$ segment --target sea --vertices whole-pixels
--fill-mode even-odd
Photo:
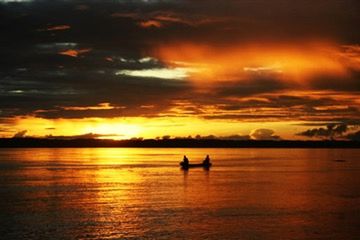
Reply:
[[[360,239],[360,149],[263,149],[259,148],[243,149],[131,148],[1,148],[0,153],[0,239],[262,239]],[[178,166],[184,155],[188,157],[191,163],[200,163],[208,154],[213,164],[211,169],[195,168],[184,171]]]

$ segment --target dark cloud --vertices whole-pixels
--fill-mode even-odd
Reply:
[[[338,91],[353,92],[358,93],[360,90],[360,71],[358,70],[348,69],[349,71],[349,75],[345,77],[333,76],[328,75],[318,76],[311,81],[311,88],[317,90],[333,90]]]
[[[358,121],[350,121],[352,122],[345,121],[341,122],[343,121],[324,122],[319,121],[317,122],[309,122],[311,121],[307,122],[294,124],[299,126],[316,127],[321,127],[331,125],[333,124],[338,125],[344,124],[349,125],[360,125],[360,122]]]
[[[123,135],[115,134],[101,134],[87,133],[85,134],[77,135],[65,136],[61,136],[49,135],[45,136],[45,138],[52,139],[66,139],[64,140],[71,139],[93,139],[115,137],[119,137]]]
[[[225,136],[220,138],[220,139],[225,140],[249,140],[252,138],[248,135],[232,135],[228,136]]]
[[[285,0],[225,1],[192,1],[188,0],[148,1],[40,1],[34,1],[6,3],[0,0],[0,29],[2,33],[0,40],[0,121],[15,116],[30,115],[49,119],[62,118],[141,116],[157,116],[161,114],[179,114],[174,109],[179,101],[188,101],[188,105],[182,107],[184,115],[196,115],[209,119],[286,119],[295,118],[307,120],[312,119],[326,121],[330,118],[349,121],[359,115],[358,104],[329,95],[315,98],[310,96],[291,96],[285,92],[300,86],[288,83],[277,76],[265,75],[218,84],[209,93],[198,92],[191,82],[183,79],[130,76],[119,72],[126,71],[167,68],[166,64],[148,55],[154,47],[164,44],[183,41],[220,46],[230,46],[256,40],[261,43],[266,41],[283,42],[290,41],[298,43],[305,39],[328,39],[347,44],[358,44],[360,40],[358,25],[360,21],[360,2],[355,0],[303,1],[290,2]],[[360,91],[358,70],[352,69],[348,79],[340,79],[329,76],[321,76],[313,80],[307,87],[311,90],[330,90],[356,93]],[[114,109],[85,109],[102,103],[110,103]],[[158,27],[144,28],[140,25],[149,21],[158,22]],[[337,109],[323,107],[340,104],[346,107]],[[260,100],[247,98],[266,94]],[[206,107],[216,109],[207,113]],[[79,107],[76,111],[66,107]]]
[[[360,141],[360,131],[356,131],[358,132],[351,133],[346,136],[347,139],[354,141]]]
[[[207,119],[228,119],[244,121],[251,121],[262,120],[266,121],[291,120],[312,121],[311,125],[321,123],[320,126],[324,126],[324,122],[333,122],[345,123],[353,125],[359,122],[359,114],[357,104],[350,96],[350,99],[338,99],[335,95],[334,97],[329,94],[313,94],[295,93],[292,95],[287,95],[287,89],[280,91],[263,90],[262,93],[253,94],[244,92],[240,93],[241,90],[232,90],[240,92],[237,95],[232,92],[228,95],[220,89],[220,93],[216,92],[196,95],[196,98],[186,97],[176,105],[177,109],[190,115],[202,116]],[[237,88],[241,88],[240,83]]]
[[[247,79],[236,82],[227,82],[223,83],[217,87],[217,95],[221,97],[240,96],[250,96],[256,94],[274,92],[280,91],[288,88],[287,84],[282,82],[275,78],[261,78],[254,79]]]
[[[18,132],[12,137],[15,138],[21,138],[25,137],[25,136],[27,132],[27,130],[23,130],[23,131]]]
[[[360,18],[358,13],[360,5],[357,1],[351,0],[338,1],[330,0],[325,3],[320,0],[310,2],[304,1],[299,1],[291,3],[283,0],[269,1],[262,0],[252,1],[224,1],[220,3],[215,0],[210,0],[205,4],[201,1],[161,1],[155,2],[141,1],[36,1],[25,4],[8,4],[1,6],[2,27],[10,33],[4,40],[14,39],[20,42],[20,37],[24,37],[22,43],[59,40],[66,41],[74,39],[82,43],[94,44],[102,48],[112,48],[119,46],[135,49],[161,40],[190,40],[220,42],[276,38],[277,40],[306,38],[310,37],[317,38],[326,37],[342,39],[347,43],[358,42],[359,38],[356,24]],[[151,20],[166,23],[167,28],[159,28],[148,31],[140,28],[138,22]],[[67,26],[71,28],[57,33],[47,32],[35,32],[36,29],[50,29],[55,26]],[[86,5],[86,11],[78,11],[80,5]],[[207,39],[203,38],[206,33]]]
[[[344,124],[330,124],[325,127],[327,128],[318,128],[310,129],[306,131],[297,134],[300,136],[303,136],[313,138],[313,137],[318,138],[331,139],[331,140],[344,135],[349,129],[348,125]]]

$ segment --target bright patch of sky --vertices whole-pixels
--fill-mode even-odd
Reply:
[[[184,79],[189,76],[189,69],[185,68],[155,68],[153,69],[132,70],[121,70],[116,72],[115,75],[124,75],[136,77],[143,77],[154,78],[169,79],[180,80]]]

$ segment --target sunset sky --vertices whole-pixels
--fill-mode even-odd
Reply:
[[[0,137],[27,136],[41,137],[86,136],[101,138],[125,139],[136,137],[153,138],[168,135],[173,137],[202,136],[214,135],[218,137],[236,139],[360,139],[360,30],[360,2],[356,0],[300,0],[296,1],[280,0],[105,0],[79,1],[47,0],[0,0],[1,57],[0,72]]]

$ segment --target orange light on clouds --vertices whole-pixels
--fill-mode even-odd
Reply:
[[[59,52],[58,54],[72,57],[77,57],[83,54],[90,52],[93,49],[87,48],[89,49],[82,49],[74,50],[76,49],[71,49],[64,51]]]
[[[171,116],[151,118],[142,117],[124,118],[113,118],[109,119],[97,118],[71,119],[45,119],[28,116],[16,119],[12,127],[12,131],[2,135],[2,137],[11,137],[17,132],[27,129],[26,136],[40,137],[49,136],[76,136],[91,133],[98,138],[105,139],[127,139],[140,137],[149,138],[161,137],[165,135],[169,135],[173,137],[186,137],[190,135],[194,137],[198,134],[204,136],[211,134],[218,136],[227,136],[236,134],[243,135],[247,135],[255,129],[263,128],[276,129],[276,134],[288,139],[293,139],[296,132],[307,128],[298,126],[301,121],[289,121],[249,122],[245,122],[217,119],[212,120],[199,118],[194,116],[185,117],[177,116]]]
[[[111,119],[95,118],[67,119],[48,119],[38,118],[30,116],[22,117],[14,119],[14,128],[17,132],[21,129],[28,129],[27,136],[33,136],[40,137],[52,135],[53,136],[75,136],[89,133],[103,135],[104,137],[100,136],[97,138],[127,139],[141,135],[142,131],[142,127],[139,121],[132,121],[122,118],[113,118]],[[14,133],[10,133],[5,137],[11,137]]]
[[[49,27],[46,29],[49,31],[56,31],[67,30],[71,28],[69,25],[57,25],[59,26],[55,26]]]
[[[71,26],[67,25],[58,25],[54,26],[50,26],[44,29],[38,29],[38,31],[62,31],[67,30],[71,28]]]
[[[303,84],[315,77],[324,75],[329,76],[337,76],[346,77],[349,73],[349,68],[360,67],[359,56],[354,54],[355,49],[349,47],[347,54],[343,48],[327,43],[310,43],[299,45],[281,45],[275,44],[253,45],[241,45],[229,47],[213,47],[201,45],[189,44],[181,44],[165,46],[160,47],[155,51],[157,56],[164,62],[172,66],[183,66],[189,68],[190,79],[196,83],[203,81],[236,81],[244,79],[255,78],[260,75],[269,75],[273,76],[284,81],[294,81]]]
[[[69,107],[63,107],[64,110],[73,110],[77,111],[86,110],[107,110],[119,108],[119,107],[110,106],[112,105],[109,103],[101,103],[95,106],[78,107],[77,106]]]
[[[143,21],[139,23],[140,26],[144,28],[148,28],[153,27],[159,28],[162,27],[162,23],[158,21],[154,20],[150,20],[146,21]]]

